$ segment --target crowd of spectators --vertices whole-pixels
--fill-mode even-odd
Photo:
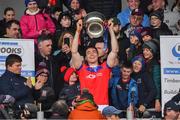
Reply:
[[[3,19],[0,22],[0,38],[29,39],[33,39],[35,44],[35,85],[33,86],[30,78],[25,78],[21,76],[21,64],[22,60],[20,56],[11,53],[5,60],[6,69],[5,73],[0,77],[0,95],[10,95],[15,98],[15,109],[17,110],[26,103],[41,104],[41,110],[45,112],[45,117],[53,119],[117,119],[129,117],[129,114],[133,117],[144,117],[149,118],[154,117],[161,118],[161,110],[162,106],[161,101],[161,86],[160,67],[161,63],[160,52],[160,35],[180,35],[180,0],[175,0],[171,10],[167,0],[127,0],[127,7],[121,10],[121,0],[29,0],[25,0],[25,4],[26,8],[20,20],[16,20],[16,11],[11,7],[7,7],[4,11]],[[89,13],[94,11],[102,13],[106,19],[103,24],[105,31],[103,35],[99,37],[90,36],[87,34],[88,30],[84,24],[84,19]],[[164,113],[165,119],[180,119],[180,101],[178,92],[176,97],[168,102],[165,106]],[[22,118],[26,117],[21,115],[18,117]],[[153,111],[148,111],[148,109],[153,109]],[[133,111],[131,115],[128,111]],[[52,114],[49,116],[49,110]]]

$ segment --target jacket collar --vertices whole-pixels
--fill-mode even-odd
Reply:
[[[12,72],[8,70],[7,71],[6,69],[5,74],[9,74],[7,75],[11,77],[17,76],[20,76],[20,74],[17,74]]]

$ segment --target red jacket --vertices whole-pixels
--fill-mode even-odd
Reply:
[[[55,26],[53,22],[49,16],[49,15],[44,13],[38,12],[37,14],[33,15],[27,14],[23,15],[20,21],[20,24],[22,32],[22,38],[27,39],[35,39],[35,42],[37,42],[36,40],[37,38],[40,34],[40,30],[45,30],[43,29],[49,30],[52,35],[55,31]]]
[[[91,103],[87,101],[88,102],[82,103],[84,104],[79,105],[72,111],[71,112],[69,115],[68,119],[104,119],[104,118],[101,113],[102,112],[98,111],[96,106]]]

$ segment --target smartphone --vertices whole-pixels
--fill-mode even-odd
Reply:
[[[70,43],[70,38],[64,38],[64,44],[67,44],[69,47]]]

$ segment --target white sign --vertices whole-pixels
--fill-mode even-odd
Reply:
[[[25,77],[34,77],[35,75],[35,65],[34,60],[35,62],[34,53],[34,40],[28,39],[14,39],[4,38],[0,38],[0,76],[4,73],[5,69],[5,63],[6,57],[10,54],[16,54],[20,56],[21,56],[22,60],[22,71],[21,75]]]
[[[175,95],[177,94],[180,88],[180,36],[161,36],[160,38],[160,42],[161,60],[161,85],[162,103],[162,112],[164,108],[164,104],[168,101]]]

